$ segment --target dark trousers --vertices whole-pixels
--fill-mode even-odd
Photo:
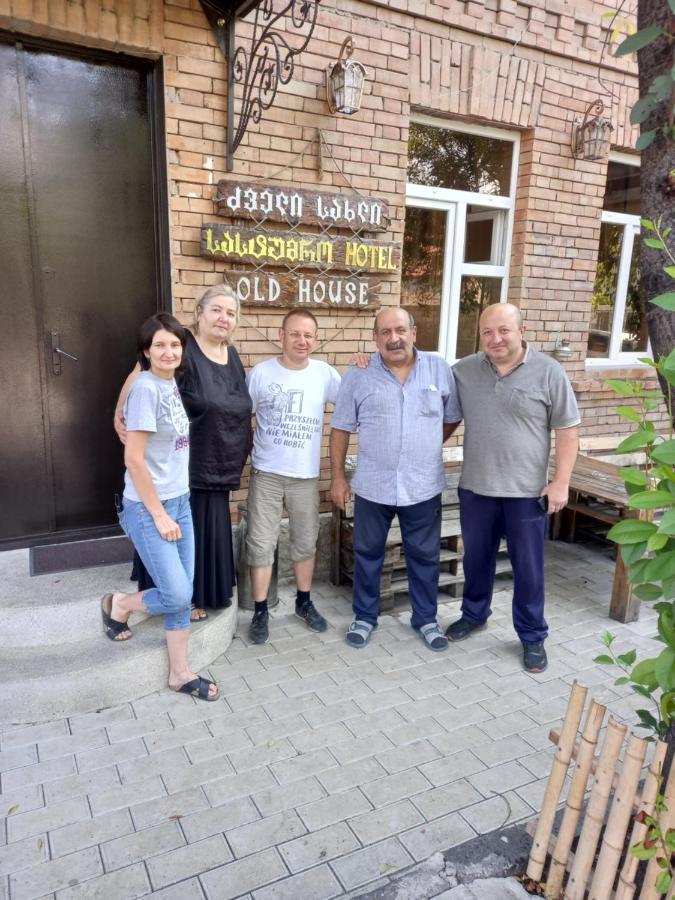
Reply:
[[[536,498],[505,498],[480,495],[468,490],[459,488],[460,517],[464,549],[463,563],[465,580],[461,616],[478,625],[486,622],[490,614],[498,548],[501,540],[505,535],[514,578],[512,613],[514,627],[522,642],[539,642],[546,639],[548,631],[544,615],[544,546],[548,515],[540,509]]]
[[[386,539],[394,515],[398,515],[407,567],[412,615],[411,626],[417,628],[436,621],[437,610],[441,519],[441,494],[417,504],[406,506],[385,505],[366,500],[357,495],[355,501],[353,546],[354,550],[354,574],[353,609],[356,618],[375,625],[379,614],[380,592],[380,581],[384,558]]]

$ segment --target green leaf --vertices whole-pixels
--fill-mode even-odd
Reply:
[[[649,538],[656,530],[656,524],[638,519],[628,518],[619,522],[609,530],[607,537],[615,543],[626,544],[634,544],[646,542]]]
[[[665,894],[669,891],[672,881],[672,876],[670,872],[664,870],[659,873],[655,881],[655,889],[660,894]]]
[[[657,552],[663,549],[668,543],[668,536],[657,533],[650,537],[647,546],[647,550],[650,552]]]
[[[660,25],[652,25],[642,29],[625,39],[615,52],[615,56],[619,57],[634,53],[656,40],[662,33],[662,29]]]
[[[675,292],[671,292],[659,295],[651,300],[649,302],[661,308],[671,311],[675,311]]]
[[[657,99],[661,101],[669,97],[672,90],[672,80],[670,74],[663,74],[655,77],[648,90],[656,95]]]
[[[668,645],[659,655],[656,660],[654,670],[657,681],[662,690],[669,691],[675,689],[675,650]]]
[[[621,676],[614,681],[614,686],[622,686],[628,683],[629,683],[630,679],[626,676]]]
[[[617,658],[621,663],[627,666],[632,666],[636,659],[637,655],[637,651],[634,649],[629,651],[624,654],[619,655]]]
[[[635,148],[639,150],[643,150],[650,146],[655,139],[658,133],[658,129],[653,129],[642,133],[635,142]]]
[[[658,526],[658,532],[668,535],[675,535],[675,510],[670,510],[665,512]]]
[[[643,123],[659,104],[656,98],[653,94],[646,94],[639,99],[634,105],[630,114],[630,121],[633,125]]]
[[[649,860],[655,855],[657,851],[656,847],[646,849],[641,841],[629,850],[632,856],[640,860]]]
[[[659,581],[666,578],[675,576],[675,551],[671,550],[666,552],[661,552],[652,559],[648,560],[644,570],[644,580],[649,581]]]
[[[652,491],[648,490],[635,493],[629,498],[628,505],[630,508],[648,510],[655,509],[659,509],[669,505],[673,502],[673,496],[669,491],[659,490]]]
[[[631,407],[620,406],[616,408],[616,412],[624,418],[634,423],[639,424],[642,420],[640,413],[635,409]]]
[[[651,451],[651,457],[658,462],[667,464],[668,465],[675,465],[675,439],[669,439],[655,446]]]
[[[654,441],[655,435],[650,431],[646,429],[640,429],[620,442],[616,449],[618,453],[632,452],[635,450],[643,448]]]
[[[614,634],[608,631],[606,631],[601,634],[600,639],[603,644],[609,648],[616,638]]]
[[[631,397],[635,394],[631,383],[624,380],[614,379],[608,379],[606,382],[607,386],[622,396]]]
[[[665,644],[675,650],[675,623],[673,611],[673,604],[668,604],[664,603],[659,605],[659,614],[657,626],[659,635]]]
[[[628,568],[628,572],[629,582],[632,584],[638,584],[652,580],[646,573],[647,568],[652,559],[647,558],[638,561],[632,564]]]
[[[658,585],[647,583],[634,588],[634,594],[641,600],[648,602],[658,599],[662,596],[663,592],[662,588]]]
[[[668,5],[672,13],[675,13],[675,0],[668,0]]]
[[[670,578],[664,578],[662,581],[664,596],[667,600],[675,600],[675,577]]]
[[[675,265],[670,265],[672,266],[664,266],[663,268],[666,273],[667,274],[673,278],[675,278]]]
[[[649,231],[656,232],[657,230],[655,223],[651,220],[643,218],[641,218],[641,226]]]
[[[641,722],[648,727],[655,728],[658,726],[658,722],[652,714],[646,710],[640,709],[635,711]]]
[[[604,665],[614,665],[615,663],[612,657],[605,654],[601,654],[593,659],[593,663]]]
[[[647,477],[644,471],[635,467],[621,467],[618,473],[623,480],[628,483],[642,486],[648,483]]]
[[[644,238],[643,241],[645,246],[656,249],[665,249],[665,245],[663,241],[657,238]]]
[[[625,544],[622,546],[620,551],[623,559],[627,566],[640,560],[646,551],[646,541],[633,544]]]
[[[655,659],[650,658],[641,661],[634,667],[631,673],[631,681],[636,685],[652,686],[654,688],[658,687],[654,671]]]

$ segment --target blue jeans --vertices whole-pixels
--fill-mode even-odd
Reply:
[[[380,581],[384,560],[387,536],[394,515],[398,515],[409,582],[409,595],[412,611],[411,626],[416,629],[436,621],[438,592],[441,521],[441,493],[427,500],[408,506],[395,506],[380,504],[355,495],[353,546],[354,555],[353,604],[355,618],[376,626],[379,612],[380,598]]]
[[[548,633],[544,612],[544,551],[548,516],[538,505],[537,498],[506,498],[481,495],[460,487],[459,491],[461,528],[464,545],[463,565],[465,580],[462,605],[462,617],[474,624],[481,625],[486,622],[490,614],[498,548],[502,537],[505,535],[514,578],[512,609],[514,627],[521,641],[530,643],[544,641]]]
[[[124,498],[124,505],[119,515],[120,525],[133,544],[156,586],[143,594],[143,604],[150,615],[165,615],[165,630],[181,630],[189,628],[194,570],[194,534],[188,493],[162,503],[168,515],[179,525],[182,535],[180,540],[172,542],[163,539],[156,528],[153,518],[143,503]]]

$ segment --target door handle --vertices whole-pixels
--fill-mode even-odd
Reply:
[[[61,356],[64,356],[74,361],[78,361],[77,357],[65,351],[59,347],[59,333],[55,331],[50,331],[52,358],[52,369],[54,375],[61,375],[62,369],[61,360]]]

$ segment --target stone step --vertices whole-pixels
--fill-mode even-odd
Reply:
[[[135,586],[129,581],[130,565],[125,564],[34,576],[30,576],[28,550],[0,552],[0,621],[2,625],[3,652],[0,656],[0,723],[21,723],[42,721],[98,709],[136,699],[167,686],[167,657],[162,619],[136,614],[129,620],[135,636],[129,641],[116,643],[108,640],[103,633],[100,612],[100,597],[111,590],[129,591]],[[219,612],[210,611],[208,620],[192,625],[190,633],[190,665],[196,671],[202,670],[227,649],[236,628],[237,607],[236,599],[232,606]]]
[[[60,645],[23,647],[4,649],[0,659],[0,723],[30,723],[60,718],[93,711],[137,699],[167,686],[168,665],[164,630],[161,617],[155,617],[135,626],[133,639],[123,642],[113,642],[106,638],[100,625],[96,637]],[[218,656],[227,650],[236,628],[237,608],[236,601],[231,607],[217,612],[210,611],[209,620],[193,624],[190,629],[189,658],[192,669],[197,672],[203,671]]]

